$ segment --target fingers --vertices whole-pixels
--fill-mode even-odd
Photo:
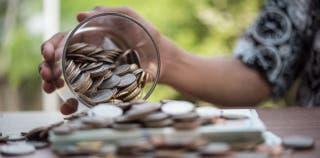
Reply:
[[[39,73],[41,77],[44,81],[43,90],[44,88],[45,92],[49,93],[53,92],[56,88],[60,88],[63,87],[64,83],[64,81],[59,77],[62,75],[62,71],[59,66],[58,64],[53,64],[55,65],[51,66],[46,62],[42,62],[39,66]]]
[[[77,15],[77,20],[80,22],[90,17],[100,13],[107,12],[115,12],[125,14],[135,18],[139,17],[138,16],[130,7],[104,7],[98,6],[93,9],[89,11],[81,12]]]
[[[62,41],[66,34],[66,32],[61,32],[56,34],[51,38],[42,44],[41,48],[41,52],[43,56],[44,60],[40,65],[39,63],[39,73],[44,81],[43,86],[44,91],[48,93],[54,92],[53,91],[57,88],[59,88],[63,86],[63,81],[60,81],[63,79],[58,78],[61,76],[62,72],[59,66],[55,62],[59,60],[61,58],[63,46],[63,42]]]
[[[54,85],[50,82],[44,81],[43,84],[43,90],[47,93],[52,93],[55,89]]]
[[[58,60],[54,58],[58,55],[55,55],[55,53],[58,48],[58,46],[61,46],[62,41],[66,34],[65,32],[61,32],[56,34],[48,40],[42,44],[41,48],[42,54],[46,62],[53,62]],[[62,53],[62,50],[61,52],[58,53]]]
[[[61,113],[65,115],[68,115],[73,113],[77,111],[78,107],[78,102],[75,98],[71,98],[69,99],[64,103],[62,105],[60,109]]]
[[[52,62],[53,60],[54,52],[54,48],[52,44],[50,43],[46,43],[48,44],[43,44],[41,52],[43,57],[45,60],[45,61]]]
[[[44,81],[48,82],[52,81],[53,77],[53,73],[49,65],[47,64],[49,63],[43,62],[39,65],[39,73]]]

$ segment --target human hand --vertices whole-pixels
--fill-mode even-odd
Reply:
[[[56,34],[50,39],[42,44],[41,50],[44,60],[39,66],[39,72],[43,81],[43,88],[45,92],[50,93],[59,88],[63,87],[64,81],[60,77],[62,73],[61,67],[58,65],[57,61],[59,61],[61,57],[63,49],[64,39],[67,34],[66,32],[62,32]],[[144,19],[134,11],[127,7],[119,7],[115,8],[103,7],[97,7],[92,10],[84,12],[79,13],[77,16],[78,21],[80,22],[94,15],[106,12],[115,12],[125,14],[133,18],[141,23],[149,32],[154,39],[157,44],[160,40],[160,34],[154,26],[149,22]],[[69,114],[75,112],[75,108],[74,108],[68,104],[64,103],[60,111],[64,114]],[[133,34],[129,40],[133,43],[130,45],[139,45],[139,41],[140,42],[144,40]],[[86,37],[82,38],[87,38],[94,41],[95,38],[100,38],[95,35],[85,34]],[[130,27],[124,31],[129,34],[136,31],[130,28]],[[145,49],[151,49],[146,47]]]

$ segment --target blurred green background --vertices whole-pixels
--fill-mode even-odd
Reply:
[[[262,0],[187,0],[96,0],[84,1],[74,0],[60,1],[60,30],[69,30],[77,25],[76,14],[81,11],[89,10],[97,6],[127,6],[131,7],[148,20],[152,22],[162,33],[169,37],[181,47],[197,54],[204,56],[230,55],[233,47],[236,40],[248,26],[252,23],[264,1]],[[43,0],[30,0],[26,1],[20,0],[9,0],[0,0],[0,107],[0,111],[13,110],[36,110],[41,109],[41,82],[37,66],[41,62],[40,47],[43,35],[42,29],[43,23]],[[149,100],[172,99],[187,99],[170,87],[163,85],[159,85]]]

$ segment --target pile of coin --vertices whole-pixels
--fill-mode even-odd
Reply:
[[[173,127],[179,130],[191,130],[205,124],[211,124],[215,123],[216,119],[223,119],[221,110],[213,107],[197,107],[192,103],[185,101],[177,101],[169,100],[158,102],[147,102],[139,100],[131,102],[112,104],[107,103],[98,105],[85,112],[75,114],[65,118],[68,122],[52,129],[52,132],[56,135],[71,135],[75,132],[81,130],[89,130],[101,128],[107,128],[122,131],[129,131],[144,128],[154,128]],[[111,149],[113,150],[108,150],[110,153],[122,155],[144,155],[156,150],[156,152],[152,152],[153,157],[171,157],[170,154],[178,155],[184,157],[186,153],[200,154],[207,155],[224,154],[229,152],[230,148],[227,144],[223,143],[220,149],[218,148],[213,151],[209,151],[214,144],[207,142],[199,136],[193,136],[191,137],[164,137],[140,138],[120,140],[115,144],[104,144],[104,142],[88,142],[86,143],[92,143],[89,147],[96,147],[84,150],[83,144],[82,144],[68,148],[64,148],[55,152],[60,155],[71,155],[84,154],[85,150],[89,154],[106,154],[106,149]],[[203,145],[208,145],[211,144],[208,149]],[[238,119],[248,119],[242,116]],[[221,144],[216,144],[214,145],[218,146]]]
[[[90,109],[89,111],[78,114],[72,115],[66,118],[69,122],[53,129],[53,132],[58,135],[71,134],[73,131],[90,129],[95,128],[112,128],[118,130],[130,130],[140,128],[153,128],[172,127],[183,130],[194,129],[202,125],[215,122],[217,118],[223,119],[221,115],[220,109],[204,107],[197,107],[192,103],[185,101],[148,102],[140,101],[134,102],[130,102],[113,104],[108,103],[100,104]],[[245,119],[243,116],[238,119]]]
[[[229,112],[209,106],[198,107],[191,103],[186,101],[182,101],[166,100],[158,102],[147,102],[139,100],[130,102],[113,104],[109,103],[100,104],[86,111],[66,117],[64,121],[53,124],[46,127],[39,127],[24,133],[17,135],[7,135],[0,133],[0,152],[4,155],[25,155],[34,153],[36,149],[40,149],[48,146],[48,131],[57,136],[72,136],[73,133],[85,130],[91,130],[107,128],[116,132],[139,130],[143,128],[154,128],[173,127],[187,134],[183,135],[154,135],[135,137],[131,139],[121,139],[111,142],[107,142],[103,140],[83,140],[66,145],[59,149],[55,148],[54,152],[60,156],[85,156],[92,155],[100,157],[150,157],[161,158],[226,157],[246,158],[249,157],[290,157],[293,149],[309,149],[313,147],[315,143],[313,138],[306,136],[289,136],[283,137],[283,145],[271,146],[263,144],[247,144],[243,142],[239,142],[241,149],[231,144],[206,139],[195,132],[186,132],[189,130],[193,130],[203,125],[212,124],[218,124],[222,125],[228,121],[233,121],[237,122],[248,119],[247,115]]]
[[[141,97],[142,93],[142,89],[145,85],[148,76],[141,67],[140,59],[137,51],[129,49],[127,50],[109,49],[105,49],[85,43],[74,43],[68,47],[66,54],[66,60],[64,69],[66,78],[73,89],[83,101],[92,106],[102,103],[106,103],[110,102],[114,103],[131,101]]]
[[[4,155],[11,156],[23,156],[28,155],[34,153],[37,149],[41,149],[49,146],[48,137],[48,132],[53,128],[59,126],[64,123],[62,121],[55,123],[45,127],[38,127],[29,131],[29,132],[14,133],[6,134],[2,134],[0,131],[0,153]]]

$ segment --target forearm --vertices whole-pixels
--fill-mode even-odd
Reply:
[[[167,51],[173,51],[165,54],[174,54],[169,59],[165,58],[163,62],[165,71],[161,75],[160,82],[167,84],[188,95],[205,100],[206,101],[221,105],[234,106],[238,105],[243,106],[253,105],[258,103],[267,98],[271,94],[271,89],[268,83],[254,70],[248,67],[235,58],[231,57],[203,58],[190,53],[188,53],[178,48],[168,40],[166,44],[168,49]]]

